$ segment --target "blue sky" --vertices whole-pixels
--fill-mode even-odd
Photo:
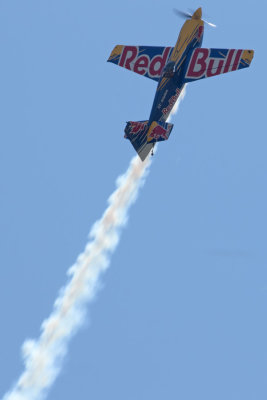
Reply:
[[[154,82],[107,63],[106,60],[115,44],[158,45],[174,45],[183,22],[172,13],[172,8],[203,7],[204,16],[219,26],[216,30],[205,26],[203,46],[255,49],[255,57],[249,69],[189,84],[186,96],[177,115],[173,118],[174,128],[169,142],[160,144],[147,181],[130,213],[130,218],[96,300],[90,307],[86,325],[72,341],[62,373],[48,395],[48,399],[103,398],[135,400],[166,398],[236,400],[265,399],[267,387],[266,310],[267,303],[266,240],[267,219],[265,97],[266,46],[263,31],[267,6],[263,3],[197,1],[176,3],[169,0],[124,2],[54,1],[11,0],[0,3],[0,37],[1,59],[0,235],[1,273],[0,309],[1,316],[0,365],[0,394],[4,394],[23,370],[19,347],[27,337],[39,337],[40,323],[49,315],[59,289],[66,281],[66,271],[83,249],[91,226],[102,215],[117,176],[125,171],[135,151],[123,137],[124,121],[146,119],[149,115],[156,86]]]

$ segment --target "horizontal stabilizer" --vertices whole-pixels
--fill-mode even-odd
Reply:
[[[155,143],[161,141],[167,140],[170,134],[173,127],[173,124],[163,122],[159,122],[153,121],[149,126],[148,121],[128,121],[125,130],[125,138],[129,139],[142,161],[144,161],[152,149]]]

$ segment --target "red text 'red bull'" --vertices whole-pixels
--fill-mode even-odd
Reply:
[[[120,66],[144,76],[145,76],[158,81],[161,75],[162,71],[168,60],[172,51],[172,47],[159,47],[137,46],[121,46],[117,45],[114,49],[110,56],[109,61],[110,61]]]

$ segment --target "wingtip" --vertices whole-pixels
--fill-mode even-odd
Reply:
[[[253,59],[254,55],[254,50],[250,49],[248,50],[244,50],[242,55],[242,59],[249,65],[250,65]]]
[[[107,61],[110,62],[111,62],[119,56],[121,55],[122,51],[124,46],[122,45],[116,45],[112,51]]]

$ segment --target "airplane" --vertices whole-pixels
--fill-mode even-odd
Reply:
[[[153,148],[156,142],[168,140],[174,124],[166,122],[175,104],[185,85],[190,82],[249,67],[254,55],[254,50],[231,49],[201,48],[205,22],[202,18],[202,9],[198,8],[192,15],[175,10],[177,14],[181,14],[187,18],[181,30],[176,43],[174,47],[132,46],[116,45],[112,51],[107,61],[115,64],[158,82],[155,96],[149,119],[144,121],[128,121],[125,130],[125,138],[129,139],[143,162],[151,151],[153,156]]]

